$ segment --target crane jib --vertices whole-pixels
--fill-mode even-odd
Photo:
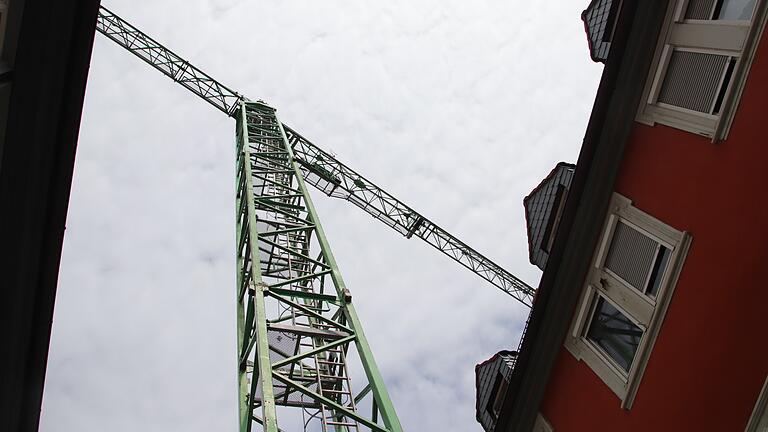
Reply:
[[[294,158],[306,174],[306,181],[327,195],[349,201],[408,238],[419,237],[468,269],[527,306],[532,306],[534,289],[492,261],[468,246],[353,170],[340,162],[333,156],[318,147],[283,123],[286,136],[294,152]],[[104,35],[229,116],[236,118],[241,101],[248,99],[219,82],[112,12],[101,5],[97,20],[97,30]]]

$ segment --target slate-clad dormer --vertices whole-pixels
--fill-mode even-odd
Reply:
[[[608,57],[615,27],[622,0],[592,0],[581,16],[588,39],[590,54],[593,61],[605,63]]]
[[[531,263],[544,270],[555,236],[557,228],[564,206],[575,169],[575,165],[564,162],[560,162],[538,186],[523,200],[525,211],[527,226],[529,257]]]
[[[476,418],[481,424],[486,432],[493,432],[506,394],[507,385],[511,377],[517,356],[517,351],[502,350],[475,367],[476,381]]]

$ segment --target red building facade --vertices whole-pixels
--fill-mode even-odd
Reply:
[[[633,205],[669,225],[690,234],[691,242],[659,333],[630,411],[623,409],[617,397],[584,362],[577,361],[565,347],[558,356],[540,410],[556,431],[583,430],[644,431],[653,430],[741,431],[745,429],[768,372],[768,264],[768,201],[763,199],[768,182],[768,138],[765,134],[765,123],[768,118],[768,45],[762,35],[728,138],[713,144],[709,138],[663,125],[648,126],[638,123],[634,125],[615,185],[615,191],[632,200]]]
[[[593,58],[606,61],[606,68],[565,208],[508,389],[503,410],[495,430],[578,431],[768,431],[768,318],[768,203],[764,198],[768,180],[768,41],[764,32],[767,1],[696,1],[644,2],[594,1],[584,14]]]

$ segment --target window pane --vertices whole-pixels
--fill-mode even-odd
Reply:
[[[750,20],[752,15],[755,4],[755,0],[690,0],[686,9],[684,19],[708,20]]]
[[[610,247],[603,266],[641,292],[645,292],[646,282],[653,265],[658,243],[635,229],[619,221],[616,225]]]
[[[646,291],[647,294],[655,298],[658,293],[661,281],[667,266],[671,251],[667,248],[663,246],[660,246],[648,284]]]
[[[643,331],[621,312],[599,295],[588,329],[587,338],[598,346],[623,369],[628,372],[642,336]]]
[[[737,60],[736,58],[731,58],[728,65],[724,78],[719,91],[717,99],[712,111],[713,114],[719,114],[725,97],[726,92],[730,83]]]
[[[723,0],[720,9],[717,19],[724,20],[751,20],[752,15],[755,4],[755,0]]]
[[[566,188],[562,184],[557,186],[556,192],[545,230],[542,238],[540,248],[549,254],[551,250],[559,222],[564,208],[566,193]]]
[[[496,376],[491,392],[490,396],[486,405],[486,411],[495,419],[497,418],[507,390],[508,382],[500,371]]]
[[[493,403],[493,412],[494,416],[498,416],[503,402],[505,397],[508,385],[508,381],[502,378],[501,384],[498,390],[495,395]]]

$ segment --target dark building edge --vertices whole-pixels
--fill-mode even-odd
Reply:
[[[15,0],[10,2],[8,25],[3,56],[4,73],[0,85],[0,222],[0,333],[4,353],[0,358],[0,429],[9,432],[38,430],[62,244],[75,158],[77,140],[99,4],[99,0],[79,0],[63,2],[36,0]]]
[[[609,57],[604,70],[588,125],[564,212],[547,266],[542,277],[497,427],[498,431],[531,431],[555,360],[562,346],[591,256],[596,243],[635,116],[668,2],[657,1],[625,0],[620,14]]]

